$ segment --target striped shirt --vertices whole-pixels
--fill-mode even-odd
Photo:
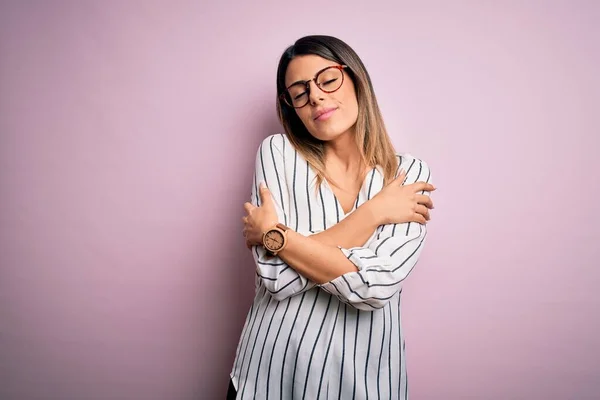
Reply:
[[[359,271],[347,273],[329,282],[319,285],[300,275],[279,257],[267,258],[263,247],[255,246],[252,251],[256,266],[256,294],[243,328],[230,376],[240,399],[406,399],[408,392],[405,351],[400,312],[402,283],[416,264],[426,238],[426,226],[416,223],[380,225],[363,247],[339,248]],[[271,191],[280,222],[306,236],[327,229],[347,217],[326,179],[317,189],[315,172],[282,133],[265,138],[257,152],[255,173],[250,201],[256,206],[260,205],[258,183],[263,180]],[[430,172],[426,163],[407,154],[397,154],[399,163],[396,175],[401,168],[407,171],[406,184],[421,180],[430,182]],[[375,167],[367,175],[351,212],[383,188],[383,175],[380,167]]]

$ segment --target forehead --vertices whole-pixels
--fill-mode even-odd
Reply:
[[[296,56],[289,64],[286,71],[285,82],[286,86],[300,80],[311,80],[317,72],[326,67],[339,64],[316,55],[303,55],[301,56]]]

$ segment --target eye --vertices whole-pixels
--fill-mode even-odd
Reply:
[[[306,92],[303,92],[293,96],[293,100],[297,100],[301,99],[305,94],[306,96]]]

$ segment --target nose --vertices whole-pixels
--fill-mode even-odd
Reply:
[[[308,87],[309,97],[309,101],[311,104],[315,104],[319,101],[323,101],[323,93],[320,89],[316,84],[314,80],[312,80],[307,83]]]

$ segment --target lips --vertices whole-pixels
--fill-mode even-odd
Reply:
[[[333,107],[329,108],[326,108],[318,110],[314,115],[314,120],[325,120],[329,118],[337,108]]]

